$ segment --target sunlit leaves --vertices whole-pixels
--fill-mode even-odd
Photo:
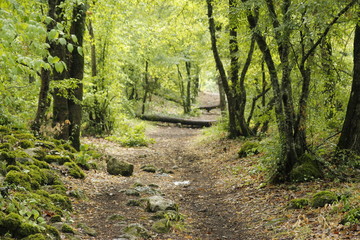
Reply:
[[[68,51],[72,53],[74,49],[74,48],[73,44],[69,43],[68,42],[67,47]]]

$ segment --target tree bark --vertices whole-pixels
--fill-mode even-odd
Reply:
[[[340,149],[344,149],[353,151],[359,155],[360,153],[360,91],[360,26],[357,22],[355,30],[354,46],[353,55],[353,78],[351,92],[348,104],[344,123],[342,129],[340,138],[337,146]]]
[[[82,116],[83,85],[82,81],[84,74],[84,58],[83,54],[78,51],[72,51],[70,70],[69,71],[69,77],[77,80],[77,84],[76,88],[70,91],[70,99],[68,100],[69,116],[70,123],[69,130],[70,139],[73,147],[77,150],[80,150],[80,135]],[[85,28],[86,9],[84,4],[79,3],[78,5],[74,6],[73,13],[73,20],[71,26],[70,33],[76,36],[78,40],[77,46],[82,48],[83,44],[83,39]]]
[[[149,63],[146,59],[145,65],[145,69],[144,84],[144,93],[142,101],[142,114],[145,114],[146,107],[146,103],[148,95],[149,89],[149,73],[148,71]]]

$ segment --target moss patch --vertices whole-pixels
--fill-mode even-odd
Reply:
[[[76,163],[72,162],[68,162],[64,164],[68,169],[68,171],[69,175],[75,178],[80,179],[84,179],[85,177],[85,173],[83,171]]]
[[[295,199],[291,200],[288,204],[288,209],[301,209],[309,205],[309,201],[308,199],[300,198],[299,199]]]
[[[315,208],[322,207],[323,207],[327,204],[331,204],[337,201],[338,199],[338,197],[336,193],[329,191],[322,191],[313,195],[311,202],[311,206]]]
[[[63,165],[64,163],[72,161],[71,160],[71,158],[67,156],[55,155],[46,155],[44,159],[47,163],[58,163],[59,165]]]
[[[320,169],[319,164],[315,157],[309,154],[305,154],[299,158],[299,164],[296,165],[293,169],[290,174],[290,180],[293,182],[302,182],[311,181],[315,179],[322,178],[322,173]]]

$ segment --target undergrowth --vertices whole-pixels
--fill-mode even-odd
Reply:
[[[0,239],[61,239],[62,226],[66,224],[71,224],[70,215],[72,208],[70,198],[74,196],[67,188],[62,179],[62,175],[67,175],[74,178],[83,178],[87,176],[83,170],[88,170],[92,168],[96,168],[96,164],[91,163],[101,155],[91,149],[87,146],[82,147],[82,151],[77,152],[68,142],[51,139],[39,139],[24,130],[15,129],[5,126],[0,126]],[[53,217],[57,218],[56,222],[60,222],[60,224],[54,224]]]

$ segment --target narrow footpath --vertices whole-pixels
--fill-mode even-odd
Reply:
[[[102,139],[84,139],[87,143],[95,145],[104,153],[130,162],[135,166],[134,175],[130,177],[112,176],[106,173],[104,165],[98,170],[89,172],[86,179],[73,182],[74,188],[82,189],[88,197],[86,201],[74,202],[76,212],[75,221],[84,223],[97,231],[97,236],[91,237],[84,234],[80,239],[101,239],[105,240],[120,239],[124,227],[131,223],[141,223],[145,228],[150,229],[152,223],[151,214],[145,211],[143,206],[128,206],[129,200],[142,198],[152,194],[151,192],[146,192],[140,196],[129,196],[124,194],[126,189],[130,189],[136,186],[156,186],[156,191],[160,192],[165,197],[174,201],[179,205],[179,212],[184,215],[185,220],[182,226],[175,227],[168,234],[152,234],[152,239],[195,239],[208,240],[227,239],[236,240],[267,239],[254,230],[248,230],[246,219],[241,210],[242,204],[233,193],[234,189],[226,187],[226,180],[221,177],[223,169],[217,167],[216,158],[226,154],[226,147],[220,146],[208,146],[204,144],[199,144],[197,140],[200,133],[199,129],[181,128],[174,126],[159,125],[153,127],[147,134],[157,142],[149,147],[133,148],[125,148]],[[140,167],[150,164],[154,165],[159,170],[155,173],[143,172]],[[108,218],[115,214],[122,216],[120,221],[112,221]],[[219,149],[225,152],[218,153]]]

